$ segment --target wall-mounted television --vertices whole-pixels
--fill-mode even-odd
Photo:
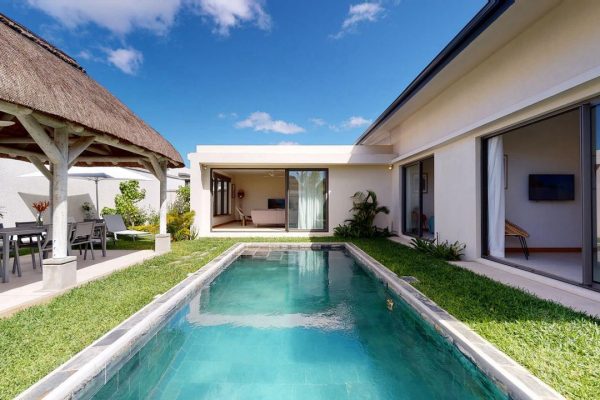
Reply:
[[[575,199],[574,174],[531,174],[529,177],[529,201],[570,201]]]
[[[284,209],[285,207],[285,199],[268,199],[268,209]]]

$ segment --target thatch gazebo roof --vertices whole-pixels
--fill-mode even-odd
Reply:
[[[181,156],[168,141],[134,114],[130,109],[89,76],[81,66],[71,57],[0,13],[0,121],[14,121],[13,125],[0,128],[0,156],[32,161],[30,155],[47,162],[37,141],[31,139],[30,128],[22,115],[28,116],[31,124],[38,125],[52,138],[54,129],[69,129],[71,142],[87,138],[90,142],[74,163],[80,165],[114,165],[147,167],[149,158],[160,160],[170,167],[180,167],[184,165]]]

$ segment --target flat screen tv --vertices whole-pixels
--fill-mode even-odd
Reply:
[[[574,175],[570,174],[531,174],[529,177],[529,201],[569,201],[574,200],[575,191],[574,184]]]
[[[268,199],[268,209],[284,209],[285,207],[285,199]]]

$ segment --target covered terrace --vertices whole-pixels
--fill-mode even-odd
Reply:
[[[68,169],[72,166],[121,166],[146,168],[160,180],[160,230],[156,236],[155,251],[160,253],[170,250],[170,239],[166,228],[167,196],[166,176],[167,168],[183,167],[182,158],[170,143],[138,117],[114,96],[90,77],[74,59],[0,13],[0,156],[31,162],[47,178],[51,213],[52,258],[44,260],[43,275],[44,288],[48,290],[60,290],[77,284],[77,257],[68,255],[68,217],[67,213]],[[7,268],[2,278],[5,282],[10,272]]]

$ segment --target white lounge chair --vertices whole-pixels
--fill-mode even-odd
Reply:
[[[132,230],[128,230],[124,223],[123,219],[121,215],[104,215],[104,219],[106,226],[107,233],[108,235],[112,234],[115,241],[118,240],[118,235],[131,236],[134,241],[136,237],[150,235],[150,233],[148,232]]]

